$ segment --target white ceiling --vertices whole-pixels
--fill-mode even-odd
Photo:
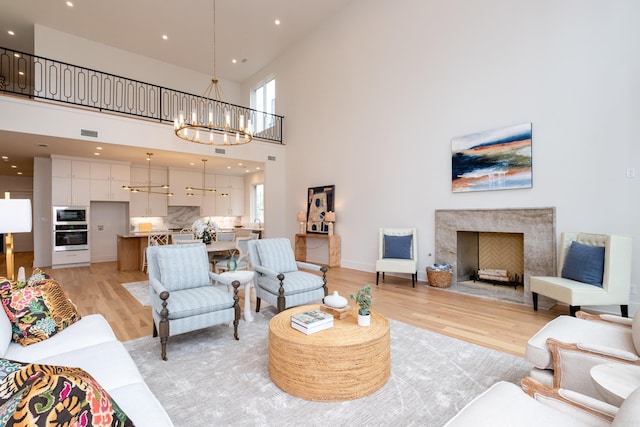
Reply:
[[[213,74],[213,0],[73,0],[74,7],[67,6],[65,0],[3,0],[0,9],[0,46],[33,54],[33,25],[37,24],[159,60],[208,74]],[[290,46],[300,40],[352,0],[216,0],[216,22],[215,41],[216,76],[222,79],[241,83],[280,55]],[[53,138],[46,140],[47,147],[38,147],[44,140],[39,136],[37,141],[26,135],[18,135],[0,131],[0,155],[9,156],[9,162],[0,162],[0,175],[14,175],[17,169],[23,170],[23,176],[32,176],[32,155],[56,153],[85,156],[79,144]],[[121,147],[111,160],[137,159],[143,150],[131,151],[126,147]],[[166,155],[166,161],[185,162],[180,156],[159,153],[153,155],[160,165]],[[86,146],[86,157],[93,157],[94,147]],[[226,165],[214,166],[212,157],[207,165],[207,169]],[[15,32],[14,37],[8,34],[9,29]],[[11,169],[9,164],[17,164],[17,168]],[[280,26],[273,22],[280,19]],[[73,145],[73,151],[65,152]],[[165,33],[169,39],[162,40]]]

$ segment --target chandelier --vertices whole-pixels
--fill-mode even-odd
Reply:
[[[155,185],[151,185],[151,158],[153,153],[147,153],[148,170],[147,185],[139,186],[123,185],[122,188],[129,190],[134,193],[143,192],[149,194],[159,194],[164,195],[169,197],[174,195],[172,192],[164,191],[156,191],[160,188],[165,189],[169,189],[169,184]]]
[[[190,117],[186,117],[183,110],[174,120],[174,132],[179,138],[191,142],[208,145],[241,145],[249,143],[253,138],[250,118],[236,112],[232,113],[231,108],[237,108],[227,103],[222,100],[222,92],[218,85],[215,69],[216,65],[215,53],[216,39],[216,4],[215,0],[213,0],[213,76],[210,83],[201,97],[197,101],[196,105],[192,107]]]
[[[203,163],[202,187],[203,188],[190,187],[192,186],[186,187],[187,192],[187,196],[195,196],[195,195],[194,191],[201,191],[203,196],[208,194],[206,193],[215,193],[217,189],[211,188],[206,188],[205,181],[206,173],[205,171],[207,159],[201,159]]]

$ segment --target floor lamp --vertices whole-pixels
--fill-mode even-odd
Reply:
[[[9,193],[5,193],[5,199],[0,199],[0,233],[5,233],[6,255],[6,261],[7,277],[11,280],[15,280],[13,244],[13,237],[11,233],[27,232],[31,232],[32,228],[32,222],[31,201],[28,199],[9,199]]]

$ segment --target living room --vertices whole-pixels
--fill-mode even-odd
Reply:
[[[633,140],[640,92],[634,80],[640,65],[637,56],[639,7],[633,0],[599,1],[428,1],[353,1],[345,2],[341,9],[254,75],[240,83],[229,82],[232,103],[248,104],[250,89],[270,75],[277,79],[277,113],[285,116],[285,147],[261,142],[234,150],[233,157],[265,162],[265,218],[269,223],[268,237],[293,237],[297,229],[296,212],[306,209],[306,188],[322,185],[336,185],[336,233],[342,237],[342,267],[373,274],[377,248],[377,230],[385,225],[418,228],[418,279],[425,282],[425,268],[436,261],[435,210],[555,207],[556,239],[562,231],[582,231],[630,235],[636,243],[640,237],[640,225],[634,219],[640,208],[638,180],[631,172],[639,167],[640,147]],[[519,190],[458,193],[451,192],[451,138],[525,122],[532,123],[533,187]],[[0,97],[0,130],[68,138],[91,144],[77,136],[78,126],[101,130],[101,143],[211,155],[202,148],[178,144],[169,125],[139,124],[130,119],[100,117],[99,113],[67,111],[62,107],[32,107],[31,102]],[[201,73],[191,74],[185,83],[178,69],[150,71],[158,63],[49,28],[37,27],[35,45],[37,55],[199,93],[211,77]],[[640,253],[633,250],[632,284],[640,284]],[[640,298],[637,293],[631,296],[630,314],[636,312]],[[113,52],[138,61],[115,61]],[[83,123],[67,129],[59,123]],[[315,260],[321,262],[323,251],[318,251]],[[0,147],[12,141],[1,139]],[[265,161],[274,154],[276,162]]]

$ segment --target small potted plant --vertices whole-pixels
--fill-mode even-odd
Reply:
[[[359,307],[358,312],[358,325],[363,326],[370,326],[371,313],[370,311],[372,304],[371,285],[367,285],[350,296],[350,298],[355,300]]]

